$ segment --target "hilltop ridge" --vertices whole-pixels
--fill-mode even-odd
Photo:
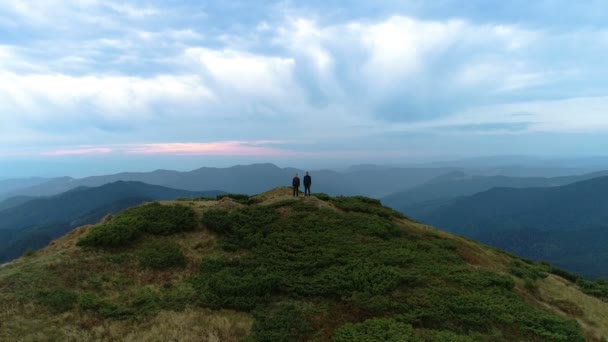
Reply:
[[[238,340],[271,341],[331,340],[336,341],[486,341],[600,341],[608,335],[608,290],[602,283],[573,283],[574,276],[545,264],[533,263],[410,220],[373,199],[362,197],[331,197],[320,193],[306,198],[292,198],[290,188],[276,188],[256,196],[228,195],[205,199],[155,202],[128,209],[95,225],[79,227],[42,250],[0,268],[0,334],[0,340],[23,339],[130,340],[234,341]]]

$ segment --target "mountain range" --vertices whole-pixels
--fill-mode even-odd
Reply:
[[[221,168],[212,168],[206,167],[191,171],[184,172],[165,170],[158,170],[151,172],[129,172],[110,175],[89,177],[78,179],[68,177],[54,178],[38,184],[24,187],[0,194],[0,199],[16,196],[48,196],[58,194],[82,186],[94,187],[117,181],[135,181],[177,189],[193,191],[221,190],[232,193],[256,194],[277,186],[290,185],[292,177],[298,172],[301,177],[306,170],[290,168],[280,168],[273,164],[254,164]],[[380,197],[421,184],[441,175],[454,171],[454,168],[357,168],[346,172],[339,172],[328,170],[310,171],[313,178],[313,191],[327,193],[333,195],[364,195],[374,197]]]
[[[408,207],[404,212],[416,220],[439,227],[453,233],[460,234],[506,250],[523,257],[539,260],[545,260],[576,273],[592,278],[608,277],[608,197],[608,177],[604,176],[562,186],[530,188],[495,188],[469,196],[438,202],[428,202]]]
[[[440,203],[445,202],[457,197],[466,196],[492,189],[498,187],[522,188],[535,187],[550,187],[564,185],[608,175],[608,171],[603,171],[578,175],[555,177],[524,177],[490,176],[469,175],[461,171],[456,171],[443,175],[439,176],[421,185],[383,197],[382,203],[397,210],[404,211],[408,211],[409,206],[422,204],[426,202]]]

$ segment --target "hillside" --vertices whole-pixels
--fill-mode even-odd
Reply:
[[[382,198],[382,203],[390,207],[403,212],[408,212],[412,206],[416,207],[426,202],[439,202],[444,203],[447,201],[458,197],[471,195],[498,187],[520,188],[539,187],[549,187],[560,186],[608,175],[608,171],[603,171],[574,176],[552,177],[519,177],[497,176],[480,176],[470,175],[460,172],[455,172],[440,176],[424,184],[386,196]]]
[[[41,198],[15,198],[8,200],[12,205],[0,211],[0,262],[4,262],[20,256],[28,249],[37,249],[47,245],[51,240],[61,236],[76,227],[83,225],[97,222],[108,213],[114,213],[135,205],[154,200],[171,200],[181,197],[195,197],[208,196],[213,197],[224,192],[217,191],[197,192],[178,190],[136,182],[115,182],[98,187],[79,187],[59,195]]]
[[[446,203],[422,205],[409,208],[406,213],[417,220],[484,242],[517,254],[523,257],[552,262],[559,266],[591,278],[608,277],[608,238],[608,177],[599,177],[593,179],[557,187],[516,189],[512,188],[496,188],[467,197],[456,199]]]
[[[279,188],[254,197],[234,196],[220,199],[153,203],[129,209],[94,226],[80,227],[42,250],[0,267],[0,340],[59,340],[234,341],[247,339],[254,341],[600,341],[608,335],[608,288],[604,283],[586,281],[544,264],[533,263],[412,221],[368,198],[317,196],[293,199],[288,188]]]
[[[211,189],[215,189],[233,193],[256,194],[273,187],[289,185],[294,174],[298,172],[302,175],[305,171],[292,168],[280,168],[273,164],[253,164],[236,166],[225,168],[214,168],[206,167],[186,172],[159,170],[151,172],[129,172],[116,174],[75,179],[67,177],[52,179],[44,183],[29,187],[19,189],[4,195],[4,197],[17,196],[46,196],[61,193],[80,186],[95,187],[118,181],[135,181],[177,189],[205,191]],[[329,194],[352,195],[365,195],[375,197],[385,196],[396,191],[406,189],[423,183],[453,170],[449,168],[392,168],[386,169],[358,170],[344,173],[328,170],[311,171],[313,179],[313,191],[321,191]]]

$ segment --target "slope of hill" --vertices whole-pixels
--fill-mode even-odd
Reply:
[[[532,263],[414,222],[368,198],[315,196],[293,199],[288,188],[279,188],[255,197],[239,196],[208,200],[154,203],[130,209],[97,225],[79,228],[40,251],[0,267],[0,340],[28,339],[85,340],[276,341],[579,341],[600,341],[608,335],[608,287],[603,283],[584,281],[547,265]]]
[[[534,177],[522,178],[502,176],[478,176],[468,175],[462,172],[455,172],[440,176],[422,185],[403,191],[386,196],[382,198],[382,203],[399,211],[408,211],[409,207],[414,205],[417,206],[422,203],[439,201],[443,202],[458,197],[471,195],[498,187],[520,188],[537,187],[551,187],[564,185],[608,175],[608,171],[603,171],[575,176],[555,177],[550,178],[542,177]]]
[[[202,168],[187,172],[160,170],[151,172],[133,173],[121,173],[112,175],[89,177],[81,179],[63,178],[54,179],[42,184],[19,190],[7,195],[47,196],[70,190],[79,186],[98,186],[117,181],[139,181],[144,183],[164,186],[176,189],[199,190],[216,189],[233,193],[257,194],[273,187],[289,185],[294,174],[298,172],[302,175],[304,171],[291,168],[280,168],[272,164],[253,164],[236,166],[225,168]],[[390,169],[367,169],[343,173],[327,170],[312,171],[314,190],[332,194],[350,195],[363,194],[374,197],[381,197],[397,191],[419,185],[433,178],[454,170],[449,168],[394,168]]]
[[[559,266],[588,277],[608,277],[608,238],[608,177],[599,177],[593,179],[557,187],[516,189],[512,188],[496,188],[470,196],[439,204],[411,207],[407,214],[420,221],[440,227],[451,232],[467,236],[506,250],[527,258],[547,260]]]
[[[115,213],[128,207],[140,204],[147,201],[175,199],[181,197],[215,196],[222,193],[218,191],[200,192],[193,192],[173,189],[137,182],[124,182],[120,181],[94,188],[82,187],[76,188],[62,194],[50,197],[36,198],[0,211],[0,251],[0,262],[6,261],[19,256],[28,249],[36,249],[47,245],[51,240],[64,234],[75,227],[96,222],[109,213]]]

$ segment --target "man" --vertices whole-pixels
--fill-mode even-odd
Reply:
[[[308,171],[306,171],[306,175],[304,177],[303,182],[305,189],[305,196],[310,196],[310,187],[312,182],[311,180],[311,176],[310,176]]]
[[[298,197],[299,197],[299,193],[300,179],[298,176],[297,172],[292,180],[293,192],[293,196]]]

